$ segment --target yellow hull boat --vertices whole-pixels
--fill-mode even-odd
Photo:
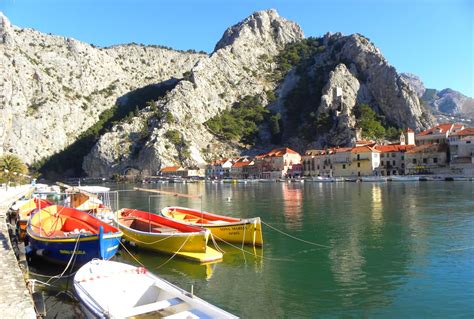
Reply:
[[[182,224],[151,213],[133,209],[124,208],[116,212],[116,222],[118,226],[123,233],[124,238],[133,243],[140,248],[179,256],[203,263],[220,260],[224,257],[221,253],[207,245],[210,234],[210,232],[200,227]]]
[[[197,210],[181,207],[164,207],[161,212],[162,216],[185,224],[203,227],[210,230],[215,239],[220,241],[258,246],[263,246],[263,238],[261,225],[261,221],[259,217],[245,219],[223,216]]]

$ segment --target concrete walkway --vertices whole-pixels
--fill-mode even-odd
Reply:
[[[6,212],[13,202],[25,194],[30,188],[29,184],[28,186],[10,187],[8,191],[0,189],[0,318],[36,318],[36,315],[32,298],[27,288],[22,272],[19,267],[17,260],[11,246],[6,219]]]

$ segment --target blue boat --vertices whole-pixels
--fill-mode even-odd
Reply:
[[[27,227],[27,232],[30,250],[38,256],[51,262],[62,264],[67,264],[72,262],[74,266],[82,265],[95,258],[103,259],[107,260],[113,257],[118,249],[122,233],[119,229],[96,218],[86,213],[72,208],[57,205],[53,205],[45,208],[36,213],[30,220]]]

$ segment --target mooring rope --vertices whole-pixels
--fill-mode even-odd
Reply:
[[[263,221],[261,221],[261,223],[270,228],[284,235],[296,240],[312,245],[325,248],[330,248],[332,247],[328,246],[312,242],[296,237],[280,230],[268,224]]]
[[[170,261],[177,255],[187,242],[189,240],[190,236],[189,235],[177,251],[166,261],[160,265],[152,269],[156,270],[160,268],[166,264]]]
[[[66,272],[70,265],[76,254],[77,248],[78,248],[78,244],[80,240],[81,237],[80,234],[79,234],[76,241],[75,246],[67,265],[66,266],[66,267],[61,274],[54,276],[51,277],[46,283],[50,284],[49,283],[50,281],[55,278],[59,279],[63,277],[64,273]]]
[[[120,240],[120,242],[121,246],[125,249],[130,256],[139,264],[143,267],[145,267],[145,265],[138,260],[125,246]]]
[[[281,261],[297,262],[297,260],[287,259],[272,258],[268,257],[258,256],[257,254],[251,253],[243,249],[228,242],[221,238],[216,235],[214,235],[217,239],[236,249],[241,251],[245,253],[253,256],[257,258],[261,258],[266,260]]]

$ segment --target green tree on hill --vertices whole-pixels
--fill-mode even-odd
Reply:
[[[357,124],[358,128],[362,129],[362,137],[372,139],[381,139],[385,137],[385,129],[382,125],[380,121],[377,117],[377,113],[367,104],[362,104],[356,108],[355,112]]]

